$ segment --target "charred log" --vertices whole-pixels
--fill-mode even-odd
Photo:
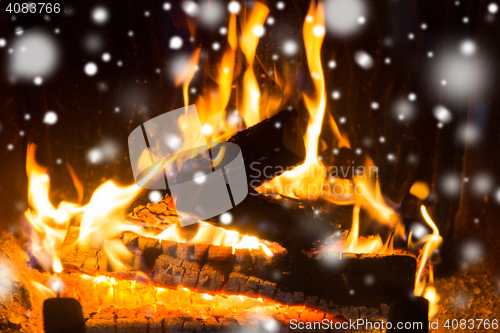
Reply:
[[[240,147],[244,161],[249,185],[253,188],[260,186],[262,182],[267,181],[277,176],[288,169],[290,169],[301,163],[305,160],[305,148],[303,140],[303,135],[300,124],[298,111],[294,109],[283,110],[275,115],[243,131],[237,133],[227,141],[236,144]]]
[[[127,271],[115,270],[105,251],[96,245],[82,246],[75,242],[79,231],[78,227],[71,227],[63,246],[62,262],[64,269],[94,275],[98,274],[133,279],[143,279],[147,277],[158,286],[173,288],[182,286],[205,293],[223,293],[265,298],[287,305],[306,305],[310,307],[322,307],[333,301],[338,305],[371,306],[377,307],[409,292],[413,289],[416,269],[416,257],[406,255],[330,254],[311,258],[300,252],[278,253],[270,258],[258,250],[236,250],[234,254],[231,249],[213,245],[205,246],[162,241],[145,238],[127,233],[122,237],[122,241],[135,255],[125,263]]]
[[[297,110],[291,109],[289,110],[283,110],[275,115],[249,128],[239,132],[227,140],[227,142],[237,144],[241,151],[245,166],[248,184],[251,188],[255,188],[259,186],[263,183],[300,164],[305,160],[305,148],[303,139],[303,135]],[[135,207],[139,205],[146,205],[148,201],[146,193],[144,191],[129,207]],[[205,159],[209,156],[205,153],[200,153],[190,161],[184,162],[188,165],[195,163]],[[216,157],[220,147],[216,144],[211,150],[211,156]],[[228,163],[224,158],[219,162],[223,165]],[[166,194],[170,191],[167,189]]]
[[[240,204],[228,211],[232,216],[233,220],[230,225],[220,225],[219,216],[207,220],[207,222],[228,230],[233,230],[245,235],[252,235],[265,240],[281,244],[290,251],[294,249],[307,251],[328,238],[334,237],[345,238],[352,223],[352,206],[338,206],[331,204],[326,209],[320,204],[283,197],[279,199],[260,194],[251,189],[249,194]],[[148,228],[165,228],[171,226],[177,222],[176,210],[168,196],[159,202],[136,207],[133,212],[129,215],[129,219],[138,223],[142,223]],[[189,233],[189,228],[183,227],[180,232]]]

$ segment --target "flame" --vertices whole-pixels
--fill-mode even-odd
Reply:
[[[50,179],[45,169],[36,163],[35,158],[36,146],[31,143],[28,147],[27,162],[27,171],[29,178],[29,197],[30,207],[25,214],[32,227],[31,242],[31,253],[45,269],[52,268],[54,272],[59,273],[63,271],[60,256],[60,252],[70,221],[74,218],[80,222],[80,233],[77,240],[78,244],[87,245],[92,242],[102,244],[111,264],[116,272],[124,272],[129,270],[131,265],[132,253],[116,238],[126,231],[134,232],[145,237],[154,237],[160,240],[170,240],[178,242],[186,242],[210,244],[233,247],[233,252],[238,249],[260,250],[268,256],[272,256],[276,253],[282,253],[286,251],[278,245],[262,241],[255,237],[240,234],[235,231],[225,230],[205,222],[200,222],[200,228],[194,237],[188,240],[182,237],[177,224],[161,232],[144,230],[143,225],[139,222],[133,222],[126,219],[125,209],[142,190],[138,185],[120,186],[111,181],[107,181],[97,188],[87,205],[80,205],[75,203],[61,202],[56,210],[49,199]],[[158,170],[152,169],[142,182],[147,182]]]
[[[203,94],[198,99],[195,103],[202,126],[204,134],[208,142],[212,142],[219,141],[235,133],[239,128],[230,122],[226,122],[225,117],[226,110],[231,94],[236,55],[237,43],[236,20],[236,15],[231,14],[228,27],[228,45],[225,50],[219,65],[215,70],[215,74],[210,72],[206,73],[215,81],[215,86],[206,85],[203,90]],[[187,106],[187,100],[185,96],[185,102]]]
[[[243,95],[242,102],[240,107],[247,127],[257,124],[260,120],[259,107],[261,94],[253,68],[257,45],[258,45],[260,35],[259,31],[263,31],[263,25],[269,12],[268,7],[259,2],[255,2],[254,7],[250,13],[249,17],[246,21],[242,22],[242,27],[241,48],[247,62],[247,68],[243,77]]]
[[[439,297],[434,287],[431,285],[433,281],[432,267],[430,263],[430,259],[435,250],[438,248],[442,241],[442,239],[436,226],[428,214],[424,205],[421,206],[421,213],[425,220],[432,230],[432,234],[427,235],[417,244],[424,244],[418,259],[418,266],[414,292],[416,296],[423,296],[430,302],[429,311],[429,317],[433,317],[437,313],[438,307]],[[428,280],[425,277],[424,269],[429,261],[429,265]]]
[[[31,235],[31,253],[45,269],[52,267],[56,272],[60,271],[60,264],[58,251],[64,239],[69,222],[73,216],[81,211],[78,205],[62,201],[56,209],[49,200],[50,179],[45,169],[36,163],[35,158],[36,146],[30,143],[27,150],[27,173],[29,178],[28,193],[28,198],[31,208],[25,212],[25,216],[33,228]]]
[[[176,225],[171,226],[155,237],[153,237],[160,240],[166,240],[184,243],[209,244],[220,246],[228,246],[233,248],[233,255],[236,249],[262,250],[266,255],[270,257],[274,255],[274,253],[282,253],[286,250],[277,244],[271,243],[261,240],[256,237],[244,235],[240,235],[238,232],[217,227],[205,222],[200,222],[199,228],[195,236],[190,239],[186,239],[180,234],[178,226]]]
[[[45,169],[35,162],[35,145],[28,145],[27,170],[29,178],[29,208],[25,215],[33,228],[31,252],[43,267],[61,273],[60,249],[71,220],[81,223],[78,243],[101,242],[113,268],[117,272],[129,270],[132,253],[116,238],[125,231],[131,231],[146,237],[185,243],[209,244],[232,247],[233,253],[239,249],[261,251],[268,256],[286,251],[278,245],[200,221],[196,234],[188,239],[179,232],[179,225],[174,225],[162,231],[145,231],[140,224],[125,220],[125,209],[142,190],[138,185],[120,186],[109,180],[97,188],[86,205],[82,205],[83,188],[72,168],[68,167],[78,195],[78,204],[62,201],[56,209],[49,199],[50,179]],[[304,138],[306,157],[304,163],[261,186],[258,191],[262,193],[270,192],[294,198],[315,200],[320,196],[336,204],[353,205],[353,215],[351,231],[346,239],[327,247],[325,251],[388,254],[394,253],[393,243],[396,238],[405,239],[404,228],[399,217],[382,195],[378,179],[355,176],[352,180],[336,178],[325,184],[326,169],[318,158],[318,144],[326,110],[325,78],[321,62],[321,49],[325,34],[324,3],[312,0],[303,27],[303,32],[307,63],[314,89],[302,95],[309,115],[309,121]],[[237,16],[231,13],[228,26],[228,41],[218,66],[205,66],[206,76],[212,80],[203,87],[202,93],[195,102],[207,142],[222,141],[242,128],[244,122],[227,120],[227,112],[234,86],[237,90],[235,103],[240,111],[232,111],[231,115],[241,115],[247,128],[273,113],[294,90],[285,78],[274,78],[284,96],[260,91],[254,67],[260,32],[269,12],[268,6],[256,1],[249,15],[240,15],[241,39],[237,39]],[[99,276],[92,279],[102,304],[125,304],[141,302],[126,296],[133,291],[149,289],[140,297],[167,301],[173,294],[183,300],[195,298],[224,305],[226,301],[212,295],[195,293],[183,287],[173,290],[143,285],[134,281]],[[422,215],[434,232],[417,244],[424,245],[418,259],[419,264],[416,277],[415,294],[426,298],[431,302],[429,316],[436,314],[439,297],[432,283],[432,266],[426,264],[442,240],[436,227],[422,205]],[[189,105],[189,86],[199,69],[201,49],[197,48],[192,53],[185,71],[175,78],[175,85],[181,84],[185,107]],[[365,227],[359,219],[362,210],[391,230],[384,240],[381,235],[362,235]],[[149,167],[151,160],[160,161],[143,180],[145,184],[166,164],[180,161],[166,161],[146,149],[138,162]],[[327,122],[335,136],[337,148],[350,147],[349,140],[340,131],[332,116],[328,115]],[[247,63],[241,87],[232,83],[237,75],[236,62],[239,45]],[[254,306],[256,302],[273,305],[273,302],[252,299],[239,295],[225,298],[244,306]],[[421,199],[428,195],[428,190],[416,183],[410,192]],[[343,196],[332,195],[326,188],[340,184],[346,190]],[[179,118],[179,127],[187,134],[190,121],[187,116]],[[214,166],[222,159],[224,151],[214,158]],[[184,146],[190,145],[191,136],[185,135]],[[373,167],[373,162],[367,158],[366,167]]]
[[[315,1],[312,1],[303,27],[304,41],[306,49],[307,62],[315,89],[315,93],[310,95],[304,93],[303,97],[310,116],[307,131],[304,137],[306,152],[306,158],[303,164],[299,165],[295,169],[287,171],[280,176],[263,185],[257,190],[262,193],[272,190],[276,195],[276,193],[295,198],[316,199],[320,196],[326,174],[325,170],[322,166],[317,157],[318,151],[318,142],[326,106],[325,85],[320,53],[325,31],[323,2],[320,2],[316,8]]]

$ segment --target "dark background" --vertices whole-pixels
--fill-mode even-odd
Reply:
[[[358,35],[349,38],[337,37],[327,32],[322,51],[327,88],[327,111],[338,123],[342,133],[347,133],[353,149],[362,148],[360,158],[369,154],[379,168],[383,193],[401,207],[402,214],[415,215],[419,202],[406,193],[416,179],[429,183],[435,195],[426,203],[445,240],[441,254],[449,269],[463,262],[463,246],[469,242],[479,245],[496,274],[495,258],[500,254],[499,242],[500,228],[496,218],[500,210],[495,198],[497,170],[500,164],[498,107],[500,103],[497,58],[500,39],[499,22],[500,14],[488,14],[489,1],[439,1],[379,0],[366,2],[368,9],[367,21]],[[168,70],[172,59],[180,53],[189,54],[195,46],[202,46],[206,53],[200,67],[216,64],[222,53],[211,50],[211,42],[218,41],[223,47],[228,39],[218,33],[220,25],[211,29],[198,29],[196,38],[191,44],[187,20],[177,1],[171,1],[172,9],[165,12],[162,1],[82,1],[69,13],[25,32],[39,29],[51,33],[59,45],[60,62],[54,75],[38,86],[31,82],[11,82],[8,49],[16,38],[6,13],[0,13],[0,38],[7,39],[7,46],[0,49],[0,173],[0,226],[15,231],[27,206],[26,148],[29,141],[38,144],[37,160],[49,170],[52,188],[51,195],[55,202],[77,199],[66,164],[70,164],[84,183],[86,203],[94,189],[105,180],[112,179],[122,184],[134,182],[128,158],[127,138],[130,132],[146,120],[183,105],[181,88],[175,86]],[[278,10],[275,2],[267,1],[270,13],[276,22],[273,26],[266,25],[266,33],[259,43],[255,70],[264,89],[270,85],[264,74],[275,65],[277,72],[287,75],[297,92],[309,85],[302,38],[302,28],[309,1],[287,1],[285,10]],[[428,75],[437,59],[448,50],[457,50],[460,42],[467,38],[476,41],[478,57],[488,58],[487,69],[490,78],[485,89],[460,96],[452,102],[444,96],[442,89],[431,83]],[[399,121],[392,115],[392,102],[416,93],[415,116],[410,121]],[[326,163],[333,162],[333,139],[326,119],[319,151]],[[468,123],[479,128],[480,142],[474,145],[463,144],[457,138],[459,128]],[[88,150],[111,142],[113,158],[97,164],[89,163]],[[446,105],[453,112],[453,121],[439,129],[431,110],[438,104]],[[450,195],[440,187],[442,178],[452,171],[459,176],[461,187],[457,195]],[[91,10],[98,4],[106,6],[112,16],[105,25],[95,25],[90,18]],[[365,49],[375,60],[373,69],[364,70],[353,61],[354,52]],[[477,176],[482,172],[489,173],[490,190],[477,196],[471,189]],[[297,56],[285,57],[280,50],[282,40],[291,37],[301,45]],[[90,33],[102,39],[102,47],[91,53],[82,45]],[[190,85],[200,89],[211,80],[202,69]],[[169,40],[174,35],[180,35],[185,42],[181,50],[169,50]],[[303,109],[300,93],[295,93],[283,105]],[[96,63],[99,70],[95,76],[86,76],[82,68],[89,61]],[[43,124],[43,116],[50,109],[59,115],[55,125]],[[111,62],[102,62],[101,54],[108,51],[112,57]],[[330,95],[335,89],[341,93],[340,99],[334,100]],[[334,58],[337,67],[331,70],[326,64]],[[369,107],[376,100],[380,106],[376,111]],[[388,153],[395,154],[395,161],[388,161]],[[340,117],[347,117],[345,124],[339,124]],[[272,60],[272,54],[281,55],[277,61]],[[235,109],[232,99],[227,110]],[[433,51],[434,58],[427,57],[428,51]],[[191,101],[196,101],[196,94],[190,94]],[[385,57],[391,59],[390,65],[384,62]],[[385,143],[378,142],[381,136],[385,137]],[[241,52],[237,62],[241,69]],[[427,23],[427,29],[420,28],[422,23]],[[124,66],[116,66],[120,59]],[[412,32],[415,39],[407,38]],[[6,149],[11,143],[14,150]],[[25,114],[32,116],[25,121]]]

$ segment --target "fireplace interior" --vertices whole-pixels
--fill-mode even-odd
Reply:
[[[497,4],[473,1],[372,2],[363,0],[287,1],[182,1],[117,2],[113,1],[64,3],[62,12],[37,22],[0,14],[0,77],[2,82],[0,125],[4,178],[0,184],[0,332],[291,332],[438,332],[468,328],[488,332],[499,328],[498,223],[500,197],[493,172],[500,163],[497,152],[499,116],[495,56],[498,46]],[[197,196],[180,196],[171,177],[186,178],[201,186],[220,171],[231,200],[231,208],[202,219],[181,209],[181,200],[198,200]],[[176,134],[151,141],[154,121],[181,109]],[[132,151],[132,133],[137,129],[149,139],[138,155]],[[244,170],[242,197],[233,185],[235,170]],[[237,147],[243,161],[240,169],[231,164],[236,155],[227,147]],[[206,141],[204,148],[189,149],[192,141]],[[395,328],[396,322],[422,326]],[[175,154],[163,155],[162,146],[168,146]],[[222,198],[214,191],[210,200]],[[193,109],[199,120],[190,119]]]

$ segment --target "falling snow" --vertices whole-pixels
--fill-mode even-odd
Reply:
[[[49,111],[45,113],[43,121],[44,123],[49,125],[53,125],[57,122],[58,118],[57,114],[53,111]]]
[[[222,214],[221,214],[219,218],[220,222],[224,225],[230,225],[233,220],[233,218],[231,214],[232,213],[226,212]]]
[[[495,3],[491,3],[488,5],[488,9],[489,13],[494,14],[496,14],[498,12],[498,8],[499,9],[497,4]]]
[[[453,117],[452,113],[445,107],[441,105],[438,105],[434,107],[433,112],[434,117],[442,123],[449,123],[452,121]]]
[[[170,40],[169,45],[170,49],[174,49],[176,50],[181,48],[183,44],[183,40],[178,36],[173,36]]]
[[[283,49],[283,53],[289,56],[295,55],[297,52],[298,51],[298,47],[297,43],[293,40],[286,40],[283,44],[282,51]]]
[[[373,67],[374,63],[373,59],[369,54],[364,51],[357,51],[354,56],[354,58],[357,64],[364,69],[370,69]]]
[[[101,59],[103,60],[101,61],[108,62],[111,60],[111,55],[108,53],[103,53]]]
[[[161,200],[162,199],[162,195],[161,192],[157,191],[151,191],[148,195],[148,199],[151,203],[155,203]]]
[[[350,36],[360,31],[360,29],[366,21],[368,15],[367,7],[364,1],[360,0],[331,0],[325,2],[325,14],[328,19],[325,21],[326,27],[331,33],[342,36]]]
[[[91,16],[94,23],[99,24],[103,24],[107,22],[109,18],[109,14],[108,10],[104,7],[97,7],[93,9]]]
[[[230,1],[228,5],[228,11],[233,14],[238,14],[240,12],[241,8],[241,4],[237,1]]]
[[[97,73],[98,69],[97,65],[95,63],[91,62],[90,62],[86,64],[84,68],[84,72],[89,76],[93,76]]]

